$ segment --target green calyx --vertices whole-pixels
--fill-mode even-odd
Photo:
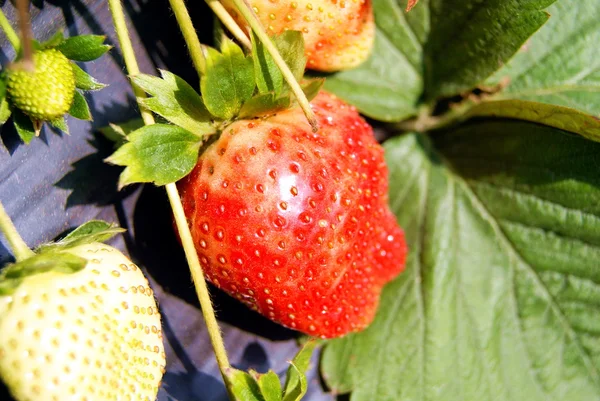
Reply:
[[[38,121],[50,121],[62,116],[68,112],[72,105],[75,93],[75,82],[73,69],[69,60],[60,52],[54,48],[35,52],[33,59],[33,70],[29,71],[22,63],[16,63],[7,70],[7,94],[10,102],[28,116]]]
[[[208,137],[220,132],[233,121],[267,116],[298,105],[295,97],[272,58],[261,43],[254,37],[252,51],[246,52],[231,40],[225,39],[220,44],[220,52],[212,48],[205,48],[206,67],[200,79],[201,94],[181,78],[167,71],[161,71],[161,77],[140,74],[132,77],[133,84],[150,96],[137,99],[143,107],[159,116],[171,124],[157,124],[142,127],[125,135],[119,134],[114,138],[123,144],[106,162],[126,167],[119,180],[119,187],[135,183],[151,182],[159,186],[175,182],[187,175],[197,163],[199,150]],[[304,46],[302,33],[295,31],[287,31],[271,38],[297,80],[302,79],[306,62],[303,50]],[[309,100],[315,97],[324,83],[323,79],[305,80],[300,86]],[[112,127],[111,134],[117,133]]]
[[[59,241],[40,246],[34,255],[18,262],[7,266],[0,272],[0,296],[12,294],[26,278],[33,275],[49,272],[56,272],[66,274],[71,274],[81,271],[87,264],[87,259],[69,252],[71,248],[81,245],[105,241],[124,230],[112,224],[102,221],[94,220],[81,225]]]

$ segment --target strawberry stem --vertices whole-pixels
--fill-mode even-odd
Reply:
[[[27,245],[19,234],[11,219],[5,210],[1,202],[0,203],[0,230],[6,238],[14,254],[16,261],[21,261],[35,255],[34,253]]]
[[[213,307],[203,273],[183,208],[176,184],[171,183],[166,185],[166,189],[171,207],[173,211],[178,231],[181,238],[185,253],[207,328],[219,367],[225,383],[228,383],[226,372],[231,368]],[[139,73],[136,58],[126,26],[121,0],[108,0],[118,38],[129,73],[133,75]],[[150,125],[155,122],[151,113],[144,120],[145,125]]]
[[[2,10],[0,8],[0,27],[4,32],[8,40],[11,44],[15,51],[15,53],[19,51],[21,47],[21,43],[19,38],[17,34],[13,28]]]
[[[185,41],[189,49],[189,53],[191,57],[196,70],[200,75],[204,75],[206,70],[206,62],[204,52],[202,46],[192,22],[188,11],[183,0],[170,0],[170,4],[176,18]]]
[[[19,16],[19,28],[21,32],[23,56],[22,63],[22,67],[29,71],[33,71],[34,67],[33,58],[33,35],[31,25],[31,21],[29,13],[29,0],[17,0],[16,5]]]
[[[108,0],[109,7],[111,12],[114,25],[119,41],[128,73],[133,76],[138,75],[140,71],[135,54],[132,43],[130,39],[122,6],[121,0]],[[154,118],[151,112],[140,106],[140,113],[145,125],[151,125],[155,123]],[[131,84],[133,91],[137,99],[141,99],[146,98],[146,93],[136,85],[132,83]]]
[[[289,68],[285,62],[277,49],[265,31],[258,17],[247,0],[233,0],[233,2],[258,38],[263,44],[273,59],[275,63],[280,70],[284,78],[289,85],[314,132],[318,132],[318,123],[315,115],[305,94]]]
[[[208,5],[219,19],[222,23],[241,44],[248,49],[251,50],[252,46],[247,34],[243,31],[224,7],[219,0],[206,0]]]

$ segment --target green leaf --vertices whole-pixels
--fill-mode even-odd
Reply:
[[[369,59],[355,69],[341,72],[328,76],[325,83],[325,89],[354,105],[364,114],[377,120],[389,122],[400,121],[417,113],[417,105],[423,89],[422,66],[419,59],[423,46],[416,32],[425,29],[428,23],[424,17],[417,13],[418,7],[406,16],[395,0],[373,1],[378,26],[372,55]]]
[[[274,92],[279,95],[286,84],[282,74],[267,50],[257,37],[252,33],[252,41],[253,45],[252,52],[255,77],[256,83],[260,93]],[[302,79],[306,63],[306,58],[304,54],[304,42],[302,33],[298,31],[293,31],[289,30],[270,38],[297,80]]]
[[[4,101],[6,98],[7,79],[5,74],[2,74],[2,76],[0,76],[0,100]]]
[[[116,144],[116,147],[120,147],[126,140],[127,135],[132,132],[144,126],[144,122],[141,118],[137,118],[121,123],[110,123],[109,126],[99,128],[100,133],[101,133],[108,139]]]
[[[229,39],[222,42],[221,53],[209,48],[206,60],[207,69],[201,80],[201,90],[205,106],[211,114],[222,120],[227,120],[236,116],[245,101],[252,96],[255,86],[253,61],[251,57],[246,57],[240,47],[235,44]]]
[[[228,387],[235,397],[235,401],[271,401],[269,400],[265,400],[262,396],[260,388],[257,382],[251,375],[246,372],[231,368],[227,373]]]
[[[196,135],[180,127],[162,124],[155,124],[149,126],[145,126],[129,134],[127,138],[130,141],[123,145],[107,159],[107,162],[126,167],[119,179],[119,187],[134,183],[151,182],[159,186],[174,182],[186,176],[194,167],[198,159],[198,152],[203,140]]]
[[[108,86],[97,81],[90,75],[78,66],[72,62],[73,73],[74,71],[75,81],[76,87],[82,90],[89,91],[93,91],[102,89]]]
[[[495,401],[597,400],[600,396],[600,181],[600,144],[545,126],[520,121],[483,121],[435,135],[432,142],[424,135],[408,135],[386,142],[386,157],[390,170],[390,203],[407,235],[410,253],[406,271],[385,288],[376,320],[366,331],[330,342],[323,354],[322,373],[335,393],[353,391],[352,400]]]
[[[46,41],[39,44],[39,49],[43,49],[54,48],[58,46],[62,43],[63,43],[65,39],[62,30],[59,30]]]
[[[486,101],[479,104],[468,111],[466,117],[483,116],[512,118],[525,120],[540,123],[567,131],[580,134],[589,139],[600,142],[600,119],[570,108],[535,102],[520,100],[501,100],[499,101]]]
[[[535,101],[568,107],[596,116],[600,116],[600,65],[597,45],[600,41],[600,3],[596,0],[580,0],[573,2],[561,0],[548,9],[551,17],[548,23],[528,41],[514,58],[488,80],[486,84],[507,86],[497,96],[502,99],[517,99]]]
[[[287,373],[283,401],[299,401],[306,393],[308,386],[305,374],[308,369],[313,352],[317,344],[313,339],[304,344],[293,360],[290,363]]]
[[[79,91],[75,91],[73,102],[70,109],[68,113],[69,114],[74,117],[81,120],[92,120],[91,113],[89,107],[85,98]]]
[[[431,100],[441,96],[450,96],[469,90],[491,75],[504,63],[519,50],[523,43],[547,21],[550,16],[543,10],[557,0],[466,0],[459,3],[442,0],[430,0],[430,31],[425,52],[426,79],[425,98]]]
[[[238,114],[238,118],[250,118],[260,116],[266,114],[272,114],[290,107],[291,103],[290,96],[277,97],[274,93],[265,93],[256,95],[245,102]]]
[[[50,125],[66,133],[67,134],[69,134],[69,129],[66,120],[64,116],[62,116],[50,121],[48,121]]]
[[[111,49],[111,46],[104,44],[105,36],[95,35],[80,35],[67,38],[67,39],[55,48],[61,52],[69,59],[77,61],[91,61],[98,58]]]
[[[216,130],[212,123],[212,117],[207,110],[199,94],[183,79],[167,71],[161,70],[162,79],[151,75],[141,74],[131,78],[133,83],[153,97],[139,100],[145,107],[169,121],[189,131],[198,135],[206,135],[214,133]]]
[[[5,96],[0,102],[0,125],[4,125],[10,117],[12,113],[9,102],[7,100]]]
[[[21,110],[17,108],[12,109],[13,122],[17,132],[19,136],[25,144],[29,144],[34,137],[36,136],[36,132],[32,121],[30,117],[26,116]]]
[[[274,371],[269,371],[265,374],[258,375],[257,383],[258,383],[261,393],[265,401],[282,401],[282,390],[280,381],[278,376]]]
[[[66,252],[46,251],[14,264],[9,265],[0,273],[0,295],[8,295],[14,292],[23,279],[30,276],[43,273],[50,272],[50,271],[67,274],[72,274],[82,270],[88,264],[86,259]]]
[[[301,87],[307,98],[310,101],[316,97],[323,86],[326,79],[318,78],[316,79],[311,79],[301,83]]]
[[[116,235],[125,231],[125,230],[114,224],[99,220],[92,220],[83,224],[72,231],[58,242],[46,244],[37,249],[43,251],[50,249],[62,249],[69,248],[85,244],[89,244],[95,242],[104,242]]]

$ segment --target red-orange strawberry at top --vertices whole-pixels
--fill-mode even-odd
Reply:
[[[316,70],[329,72],[347,69],[355,67],[367,59],[373,45],[375,30],[371,0],[249,0],[252,6],[269,35],[277,34],[287,30],[296,30],[302,32],[305,40],[305,52],[307,59],[307,68]],[[247,26],[231,0],[223,0],[224,5],[241,26]]]
[[[337,337],[366,328],[374,318],[383,286],[404,270],[407,249],[403,233],[388,206],[388,175],[383,148],[376,142],[371,128],[359,115],[355,108],[322,91],[311,103],[320,125],[319,132],[313,133],[301,109],[296,107],[263,118],[237,121],[226,127],[219,138],[203,152],[195,170],[179,183],[185,210],[200,259],[207,277],[214,284],[269,318],[293,329],[324,338]]]

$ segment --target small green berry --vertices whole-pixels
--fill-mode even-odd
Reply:
[[[23,68],[15,67],[7,69],[7,93],[9,101],[16,107],[35,120],[48,121],[61,117],[68,112],[72,104],[75,92],[75,80],[71,62],[60,51],[53,49],[47,49],[35,53],[33,57],[34,71],[28,71]]]

